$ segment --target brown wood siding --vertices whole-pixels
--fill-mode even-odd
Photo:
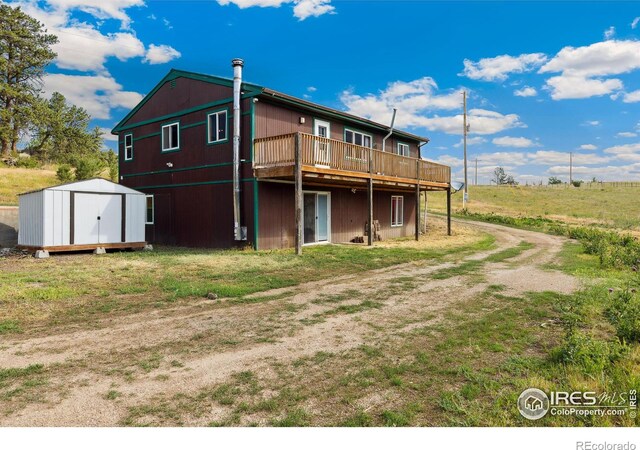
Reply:
[[[253,245],[254,228],[253,219],[253,197],[252,182],[241,183],[242,190],[241,201],[244,223],[248,229],[248,240],[239,242],[234,240],[232,199],[233,187],[232,183],[150,189],[143,189],[145,193],[154,195],[154,224],[146,226],[146,235],[148,243],[191,247],[224,248]]]
[[[255,126],[256,138],[275,136],[297,132],[313,133],[314,119],[322,120],[330,123],[331,139],[344,140],[344,132],[345,128],[353,129],[372,136],[374,148],[381,150],[383,138],[387,134],[361,126],[357,124],[352,124],[302,110],[283,106],[278,104],[261,101],[256,104],[256,121]],[[418,142],[393,135],[386,142],[386,151],[395,152],[399,141],[410,145],[410,156],[418,157]],[[300,117],[305,118],[305,124],[300,124]]]
[[[260,181],[258,187],[260,205],[258,249],[290,248],[294,245],[295,228],[294,211],[294,186],[290,184],[267,182]],[[303,190],[308,191],[331,192],[331,242],[336,243],[348,242],[355,237],[364,235],[364,229],[367,218],[367,203],[365,190],[359,188],[354,194],[350,189],[338,188],[329,188],[303,185]],[[384,240],[388,239],[413,235],[414,231],[415,205],[415,194],[409,193],[397,193],[374,190],[374,220],[379,220],[381,227],[381,235]],[[404,195],[404,224],[400,227],[391,227],[391,195]]]
[[[187,109],[204,104],[232,97],[233,91],[231,87],[222,86],[196,80],[184,78],[178,78],[174,80],[166,82],[147,102],[147,103],[130,118],[125,125],[153,119],[157,117],[175,113],[178,111]]]

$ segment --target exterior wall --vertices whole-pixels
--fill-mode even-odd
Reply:
[[[295,246],[294,185],[290,184],[259,181],[258,187],[260,205],[258,249],[288,248]],[[339,188],[330,188],[312,185],[302,185],[305,191],[331,192],[331,242],[335,243],[348,242],[356,236],[363,236],[368,213],[366,190],[358,189],[354,194],[351,189]],[[413,235],[415,228],[415,194],[404,192],[374,191],[374,219],[380,222],[381,229],[380,234],[383,240]],[[403,225],[399,227],[391,227],[391,195],[404,195],[404,216]]]
[[[19,229],[18,244],[29,246],[44,246],[44,191],[39,191],[19,196]]]
[[[19,215],[19,208],[14,206],[0,206],[0,248],[8,247],[12,247],[16,245],[18,241]]]
[[[185,78],[178,78],[163,85],[140,110],[129,119],[119,137],[119,153],[121,184],[154,196],[154,224],[146,225],[146,239],[150,243],[196,247],[227,247],[253,245],[255,232],[253,226],[254,204],[252,158],[252,98],[242,99],[240,168],[241,188],[241,225],[247,226],[248,241],[236,242],[233,236],[233,119],[232,88]],[[227,139],[221,143],[207,144],[207,114],[224,109],[228,112]],[[180,122],[179,150],[166,152],[161,151],[161,126],[176,121]],[[133,160],[124,161],[124,135],[133,134]]]
[[[43,246],[53,246],[70,245],[70,192],[59,190],[47,190],[42,191],[44,203],[43,204]]]
[[[311,112],[266,102],[262,100],[256,104],[255,131],[256,138],[268,137],[298,132],[313,134],[315,118],[330,123],[330,138],[343,141],[345,128],[371,135],[374,149],[382,150],[382,142],[386,134],[359,124],[353,124]],[[418,142],[392,135],[386,142],[385,149],[389,152],[395,152],[398,142],[409,144],[410,149],[410,156],[418,158],[419,153]],[[300,124],[300,117],[305,118],[305,124]]]

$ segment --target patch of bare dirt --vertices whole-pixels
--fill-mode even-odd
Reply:
[[[427,261],[415,262],[373,271],[304,284],[293,289],[264,292],[255,296],[292,294],[278,300],[247,304],[199,303],[151,313],[128,315],[117,323],[102,322],[94,329],[58,333],[54,330],[46,337],[6,339],[0,352],[0,367],[24,367],[30,364],[68,364],[73,370],[55,372],[48,384],[52,393],[47,403],[32,403],[11,414],[0,414],[0,426],[112,426],[120,423],[130,407],[149,401],[159,394],[169,396],[180,393],[191,393],[225,380],[237,372],[250,370],[262,377],[270,377],[273,362],[286,363],[321,351],[334,353],[353,348],[385,336],[409,331],[417,327],[443,320],[445,313],[460,303],[481,294],[491,284],[505,285],[511,294],[547,290],[569,293],[577,287],[577,281],[560,272],[543,270],[543,266],[555,257],[564,242],[563,238],[489,224],[465,222],[465,226],[488,232],[496,237],[496,248],[474,254],[460,260],[437,264]],[[166,356],[158,366],[124,381],[106,370],[117,364],[122,353],[144,352],[151,348],[180,348],[180,365],[170,365]],[[435,271],[453,267],[467,260],[480,260],[496,252],[516,246],[524,240],[535,247],[504,263],[482,265],[471,284],[463,275],[441,280],[429,277]],[[203,333],[217,334],[240,343],[230,348],[198,349],[193,337]],[[266,327],[274,327],[268,341],[258,342],[253,338]],[[107,399],[105,394],[115,388],[121,395],[117,401]],[[382,399],[371,398],[363,400],[365,404],[374,404]],[[60,388],[63,394],[55,396],[56,388]]]

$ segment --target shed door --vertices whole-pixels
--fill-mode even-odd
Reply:
[[[119,194],[104,194],[74,193],[74,245],[105,243],[113,243],[121,241],[122,225],[122,196]]]

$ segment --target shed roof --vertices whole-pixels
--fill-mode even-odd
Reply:
[[[144,195],[144,193],[113,182],[102,178],[93,178],[87,180],[65,183],[58,185],[47,187],[18,194],[19,195],[25,195],[46,190],[69,191],[76,191],[89,192],[104,193],[135,194]]]
[[[265,99],[270,99],[296,106],[300,108],[315,111],[339,118],[349,122],[356,122],[376,129],[385,132],[389,131],[389,126],[361,117],[342,111],[315,103],[271,89],[251,83],[243,82],[242,85],[243,91],[247,92]],[[169,73],[147,94],[137,106],[133,109],[116,125],[112,131],[113,134],[117,134],[133,115],[167,82],[179,78],[187,78],[224,86],[233,87],[233,79],[174,69],[171,69]],[[395,135],[422,142],[429,142],[429,138],[417,135],[397,129],[393,129]]]

